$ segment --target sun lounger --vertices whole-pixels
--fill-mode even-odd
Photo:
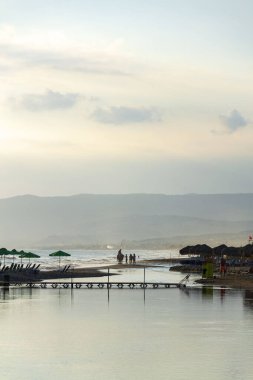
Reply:
[[[70,266],[71,265],[65,265],[65,266],[62,271],[63,272],[67,272],[69,270]]]

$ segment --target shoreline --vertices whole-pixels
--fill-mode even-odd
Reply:
[[[214,277],[209,279],[201,278],[195,280],[194,282],[201,285],[228,287],[239,289],[252,290],[253,292],[253,273],[249,273],[249,267],[236,267],[227,272],[226,277],[221,277],[218,271],[214,271]],[[170,269],[170,271],[178,272],[188,274],[199,274],[201,277],[202,271],[202,266],[190,265],[182,264],[180,265],[173,265]],[[165,262],[175,264],[180,262],[178,261],[183,261],[182,259],[171,258],[167,259],[163,259],[159,260],[155,259],[145,261],[149,262],[153,262],[160,263]]]
[[[232,276],[228,276],[224,278],[222,278],[202,279],[195,280],[195,284],[196,283],[204,285],[215,286],[227,287],[246,290],[250,290],[253,291],[253,275],[251,278],[245,277],[240,277],[240,278]]]
[[[145,260],[135,264],[128,264],[124,263],[120,264],[105,265],[97,267],[89,267],[73,268],[67,272],[63,272],[58,270],[41,270],[36,273],[31,271],[23,272],[6,272],[0,273],[0,283],[4,283],[6,280],[6,276],[9,276],[9,282],[39,282],[47,280],[79,278],[95,278],[113,276],[117,276],[121,273],[114,273],[110,272],[110,269],[115,270],[136,268],[141,269],[149,267],[155,267],[155,264],[168,263],[174,264],[178,262],[178,259],[152,259],[150,260]],[[253,290],[253,273],[249,273],[249,268],[238,268],[230,273],[228,272],[225,277],[220,277],[219,273],[215,272],[213,278],[208,279],[202,278],[194,280],[195,283],[201,285],[216,286],[236,288],[238,289]],[[168,270],[190,274],[199,274],[201,277],[202,268],[184,265],[174,265]]]
[[[201,278],[202,272],[202,266],[184,264],[181,262],[187,261],[187,258],[179,257],[169,257],[171,258],[147,259],[138,261],[134,264],[130,264],[124,262],[120,264],[118,263],[96,267],[76,268],[72,271],[72,278],[85,277],[103,277],[108,276],[107,268],[114,270],[134,268],[156,267],[157,265],[166,264],[171,264],[170,271],[173,271],[188,274],[196,274],[200,276],[200,278],[194,281],[196,284],[213,286],[229,287],[238,289],[253,290],[253,273],[249,273],[250,267],[235,267],[230,269],[227,273],[225,277],[220,277],[220,274],[218,270],[214,271],[214,276],[210,279]],[[60,277],[56,270],[55,272],[56,278],[71,278],[70,273],[66,273],[64,277]],[[109,273],[109,276],[119,275],[119,273]],[[48,274],[51,278],[52,274]]]

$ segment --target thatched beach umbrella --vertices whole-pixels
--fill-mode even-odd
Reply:
[[[197,254],[201,256],[211,256],[213,252],[212,248],[209,246],[205,244],[199,244],[195,246],[195,254]]]
[[[244,257],[249,257],[253,256],[253,245],[251,244],[247,244],[246,246],[242,247],[241,248],[242,253]]]
[[[219,257],[223,255],[224,248],[225,249],[228,247],[224,244],[222,244],[218,246],[213,248],[213,252],[214,256],[219,256]]]
[[[179,250],[180,255],[186,255],[193,254],[193,252],[194,246],[189,246],[189,245],[185,247],[183,247],[183,248]]]
[[[230,256],[235,257],[240,257],[242,253],[241,252],[241,248],[231,246],[229,247],[224,248],[223,252],[222,250],[222,255]]]
[[[212,248],[205,244],[198,244],[194,246],[187,246],[181,249],[179,252],[182,255],[192,255],[207,256],[211,256],[212,254]]]
[[[64,257],[71,256],[70,254],[60,250],[58,251],[57,251],[53,253],[49,254],[49,256],[54,257],[58,257],[59,259],[59,270],[60,268],[60,263],[61,257]]]

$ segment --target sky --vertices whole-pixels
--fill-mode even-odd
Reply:
[[[84,193],[161,193],[168,194],[253,192],[253,177],[251,171],[253,164],[253,48],[253,2],[248,0],[23,0],[0,0],[0,198],[29,193],[44,196]]]

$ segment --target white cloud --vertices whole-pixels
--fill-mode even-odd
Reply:
[[[0,46],[1,54],[0,59],[4,59],[9,64],[10,68],[41,67],[57,70],[76,71],[91,74],[97,74],[122,76],[130,75],[133,64],[131,54],[128,54],[122,45],[124,41],[117,39],[109,42],[97,43],[85,43],[72,36],[68,36],[61,31],[53,30],[43,31],[32,30],[28,33],[21,32],[11,25],[0,25]]]
[[[161,116],[159,111],[153,107],[149,108],[143,107],[138,108],[121,106],[120,107],[100,108],[96,108],[92,115],[95,120],[101,123],[108,124],[126,124],[135,123],[154,122],[161,121]]]

